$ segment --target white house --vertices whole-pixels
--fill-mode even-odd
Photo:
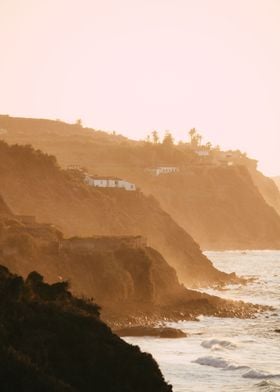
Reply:
[[[202,150],[195,150],[195,153],[201,157],[209,156],[210,153],[209,150],[204,150],[200,149]]]
[[[128,191],[135,191],[136,189],[136,185],[125,180],[117,178],[118,177],[102,177],[96,176],[86,175],[85,179],[85,183],[86,183],[91,186],[95,187],[108,188],[122,188]]]
[[[157,176],[161,175],[162,174],[170,174],[179,172],[179,168],[175,166],[159,166],[157,167],[148,169],[146,170],[153,174]]]

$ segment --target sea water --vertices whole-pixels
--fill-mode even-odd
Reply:
[[[244,320],[229,318],[199,317],[200,322],[189,322],[169,323],[168,325],[185,331],[190,335],[186,338],[172,339],[126,337],[126,341],[140,346],[143,351],[150,352],[157,361],[166,380],[172,384],[174,392],[185,392],[189,391],[198,392],[212,391],[221,392],[238,391],[247,392],[254,391],[265,392],[280,391],[280,334],[275,331],[280,328],[280,251],[229,251],[225,252],[205,252],[218,269],[228,272],[235,272],[239,275],[255,279],[246,285],[232,285],[222,291],[212,290],[203,290],[209,293],[232,299],[243,300],[248,302],[273,306],[274,310],[259,314],[256,318]]]

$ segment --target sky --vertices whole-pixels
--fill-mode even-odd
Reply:
[[[204,136],[203,140],[226,149],[240,149],[259,161],[259,168],[267,175],[280,175],[280,0],[0,0],[0,113],[16,116],[48,118],[74,122],[80,117],[84,125],[99,129],[121,133],[133,139],[143,139],[155,128],[162,136],[166,130],[171,131],[177,141],[188,141],[188,131],[194,127]]]

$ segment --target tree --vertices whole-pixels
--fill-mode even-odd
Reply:
[[[166,131],[165,134],[164,139],[163,137],[163,142],[161,142],[165,145],[170,146],[174,144],[174,139],[170,131]]]
[[[195,128],[193,128],[189,131],[190,141],[191,146],[196,148],[197,147],[200,145],[201,145],[202,137],[203,136],[199,134]]]
[[[82,128],[83,126],[82,121],[80,118],[76,120],[76,124],[77,126]]]
[[[151,136],[148,134],[146,137],[145,141],[148,143],[151,143]]]
[[[202,137],[201,135],[197,133],[196,136],[196,144],[197,146],[201,145]]]
[[[153,131],[152,132],[152,140],[154,144],[158,144],[159,142],[159,136],[157,131],[155,130]]]
[[[189,132],[190,139],[190,143],[193,144],[193,140],[197,132],[195,128],[192,128]]]

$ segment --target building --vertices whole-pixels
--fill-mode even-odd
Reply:
[[[85,183],[89,185],[94,187],[109,188],[121,188],[126,190],[127,191],[135,191],[136,189],[136,185],[125,180],[115,177],[103,177],[87,175],[85,177]]]
[[[82,173],[86,173],[87,171],[87,169],[77,164],[72,164],[67,166],[67,170],[73,171],[77,171]]]
[[[195,152],[198,156],[203,157],[208,157],[210,155],[210,151],[209,150],[199,149],[200,150],[195,150]]]
[[[60,244],[60,251],[68,251],[80,253],[87,253],[89,254],[93,252],[114,251],[119,249],[126,248],[138,249],[143,248],[147,246],[147,242],[146,238],[140,235],[135,236],[95,236],[87,238],[83,238],[75,237],[68,239],[64,239]]]
[[[154,175],[158,176],[162,174],[173,174],[179,172],[179,168],[175,166],[157,166],[157,167],[145,169],[149,172]]]

